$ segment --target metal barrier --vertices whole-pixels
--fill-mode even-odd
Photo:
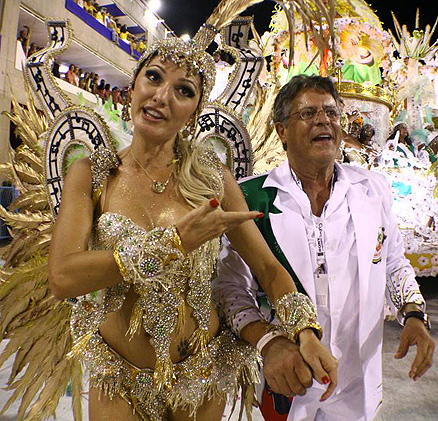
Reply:
[[[14,187],[6,186],[0,186],[0,205],[7,209],[11,202],[17,197],[19,193]],[[7,240],[11,239],[8,229],[8,225],[5,224],[4,220],[0,218],[0,240]]]

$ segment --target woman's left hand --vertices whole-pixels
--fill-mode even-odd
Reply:
[[[328,384],[328,387],[319,400],[323,401],[330,397],[337,385],[337,372],[338,362],[329,351],[319,340],[314,333],[312,329],[306,329],[299,334],[300,348],[300,353],[313,372],[313,376],[318,383],[323,384]]]
[[[226,212],[219,208],[220,202],[216,199],[212,199],[207,201],[201,206],[191,211],[178,221],[176,225],[178,231],[180,235],[182,244],[187,253],[197,248],[205,242],[217,237],[245,222],[263,216],[259,211],[232,211]]]

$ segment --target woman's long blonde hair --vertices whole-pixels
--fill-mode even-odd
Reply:
[[[178,134],[176,148],[179,160],[176,170],[176,191],[193,207],[197,207],[203,204],[206,199],[216,198],[220,201],[223,197],[224,191],[223,172],[223,168],[221,163],[213,151],[202,144],[196,144],[196,140],[191,141]]]

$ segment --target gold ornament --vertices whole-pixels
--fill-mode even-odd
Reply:
[[[133,158],[138,165],[148,177],[152,182],[152,189],[155,193],[160,194],[164,192],[172,176],[173,172],[173,160],[172,163],[172,170],[169,176],[165,182],[160,182],[153,178],[141,164],[137,159],[131,149],[130,148],[130,152]]]

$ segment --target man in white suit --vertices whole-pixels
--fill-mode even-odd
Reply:
[[[319,322],[324,330],[322,341],[339,361],[337,390],[328,400],[320,401],[325,386],[311,382],[312,374],[299,354],[299,347],[291,342],[276,328],[275,314],[249,269],[225,239],[214,294],[221,312],[235,332],[258,348],[264,358],[264,376],[272,391],[289,397],[295,396],[292,402],[284,397],[289,420],[370,420],[375,417],[382,400],[382,346],[385,297],[403,326],[400,345],[395,358],[403,358],[411,345],[418,347],[409,374],[414,381],[424,374],[432,363],[434,344],[428,331],[428,319],[425,313],[425,303],[415,279],[414,271],[405,257],[402,241],[391,207],[392,201],[389,185],[381,175],[356,167],[336,163],[341,138],[340,103],[336,88],[329,78],[299,75],[293,78],[278,94],[273,110],[275,127],[287,153],[287,161],[268,173],[243,180],[241,187],[250,209],[256,209],[266,215],[256,222],[274,254],[294,278],[300,291],[307,294],[317,306]],[[270,421],[283,418],[266,415]]]

